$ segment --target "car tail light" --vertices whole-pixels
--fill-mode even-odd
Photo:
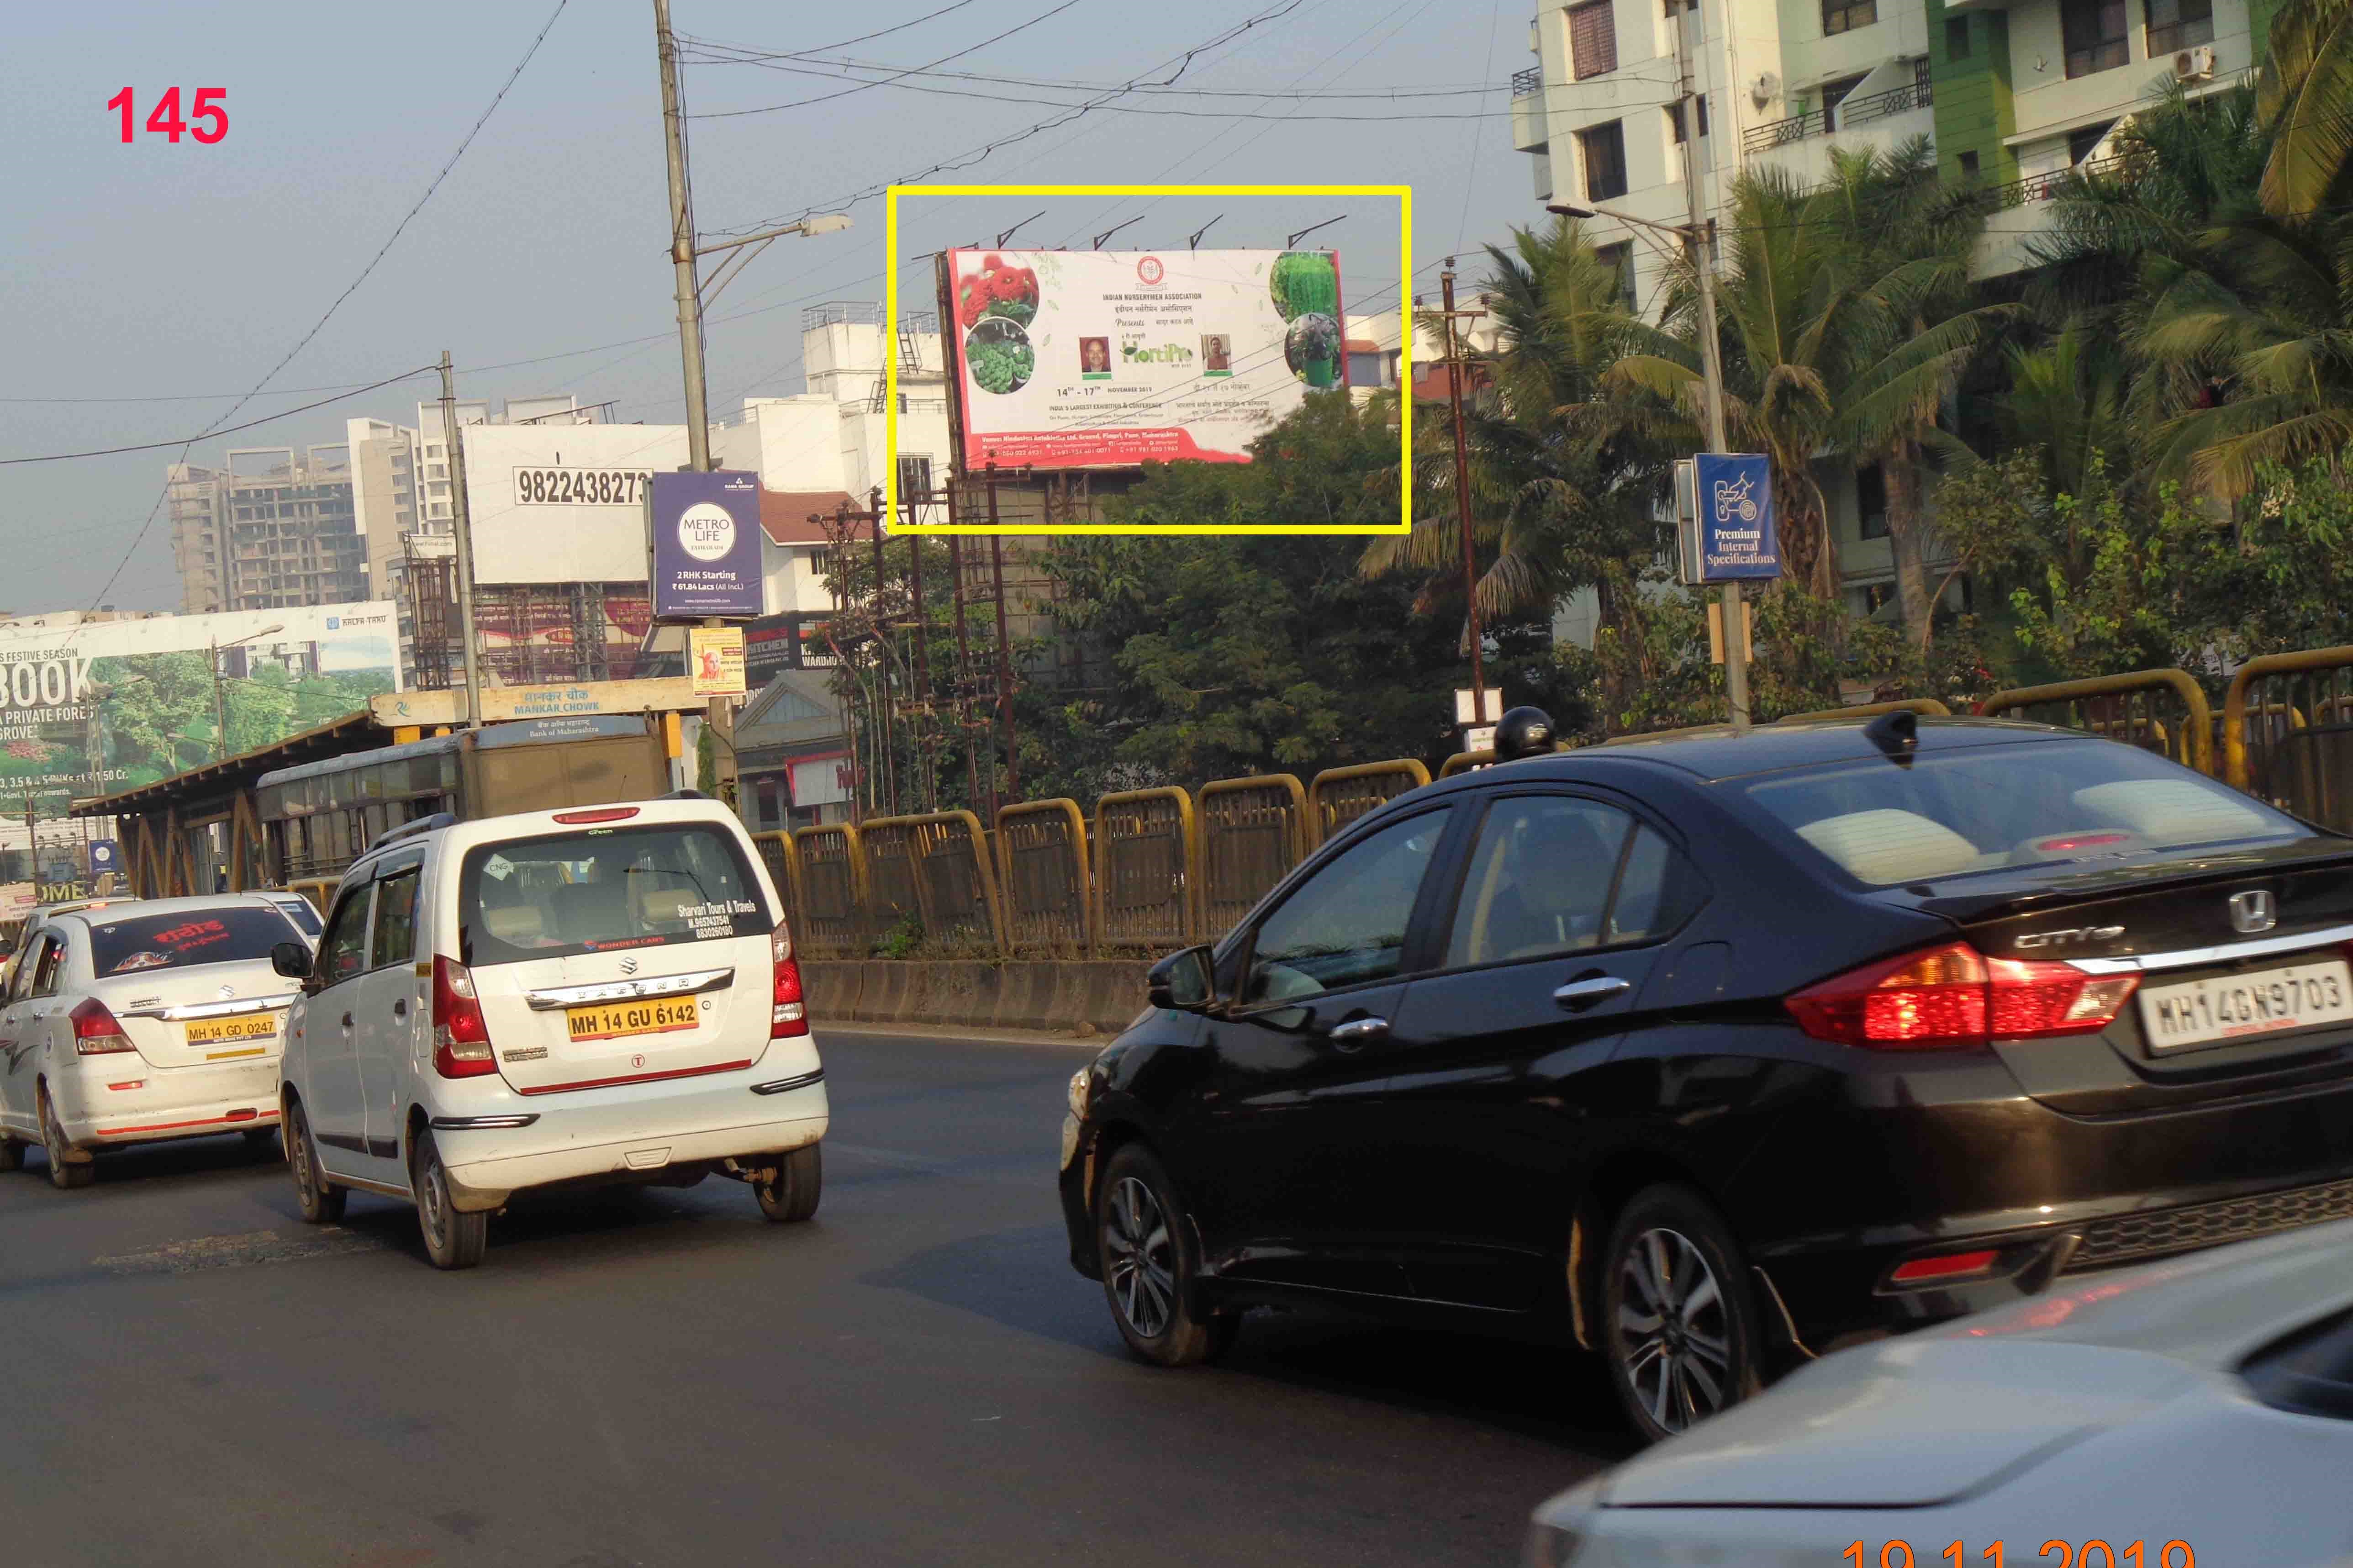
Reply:
[[[78,1054],[90,1055],[131,1052],[134,1047],[108,1007],[98,999],[87,999],[74,1008],[69,1014]]]
[[[1956,1277],[1982,1273],[1991,1268],[1999,1257],[1998,1249],[1981,1250],[1912,1259],[1897,1266],[1889,1277],[1894,1284],[1909,1284]]]
[[[801,978],[787,927],[780,922],[772,935],[772,1011],[771,1039],[796,1037],[809,1033]]]
[[[639,808],[632,806],[556,812],[552,821],[568,825],[610,821],[632,818],[638,814]]]
[[[2097,1032],[2111,1023],[2137,984],[2137,976],[2094,976],[2065,963],[1986,958],[1967,943],[1957,942],[1878,962],[1806,988],[1786,999],[1785,1005],[1807,1033],[1819,1038],[1877,1049],[1936,1049],[1987,1044],[1989,1040],[2036,1038]]]
[[[434,1033],[433,1065],[441,1076],[456,1078],[483,1075],[496,1071],[485,1022],[469,969],[443,955],[435,955],[431,1017]]]

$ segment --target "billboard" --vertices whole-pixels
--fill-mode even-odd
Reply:
[[[645,582],[648,569],[645,506],[655,472],[676,470],[688,460],[684,426],[604,425],[469,425],[463,434],[476,583],[480,586]]]
[[[1301,404],[1308,391],[1345,386],[1344,322],[1338,256],[1326,251],[1085,252],[951,249],[955,319],[952,331],[966,465],[1055,469],[1133,466],[1147,461],[1248,461],[1247,444]]]
[[[367,602],[0,630],[0,799],[17,804],[27,791],[42,798],[44,814],[55,814],[60,797],[100,796],[151,782],[214,759],[222,747],[215,714],[226,714],[227,755],[269,745],[365,707],[375,694],[400,690],[396,607],[387,601]]]
[[[762,615],[764,586],[759,476],[744,471],[695,471],[656,472],[649,490],[649,537],[652,571],[650,588],[653,618],[659,620],[697,620],[708,617],[750,620]]]

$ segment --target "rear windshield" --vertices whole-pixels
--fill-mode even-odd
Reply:
[[[318,913],[306,898],[298,898],[290,900],[272,900],[286,916],[306,935],[314,938],[322,934],[323,927]]]
[[[158,969],[268,959],[274,945],[296,938],[286,918],[273,909],[246,906],[90,922],[93,972],[100,978]]]
[[[462,961],[473,966],[723,938],[767,935],[775,924],[734,837],[715,826],[682,825],[584,829],[571,833],[478,846],[465,855],[459,885]]]
[[[2088,739],[2015,744],[1918,754],[1906,765],[1880,760],[1771,776],[1746,786],[1750,798],[1816,850],[1862,883],[1880,886],[2042,863],[2157,858],[2193,849],[2305,835],[2308,830],[2253,799],[2160,758],[2114,740]]]

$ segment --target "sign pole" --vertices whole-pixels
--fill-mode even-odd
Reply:
[[[1684,125],[1682,148],[1688,221],[1683,236],[1694,260],[1698,290],[1707,451],[1727,453],[1718,319],[1716,312],[1713,223],[1705,216],[1699,183],[1691,33],[1697,13],[1685,11],[1676,16],[1679,87],[1678,112]],[[1750,724],[1747,661],[1746,615],[1742,585],[1735,579],[1723,584],[1726,700],[1733,728],[1745,730]]]
[[[997,639],[997,702],[1005,734],[1007,795],[1017,802],[1021,797],[1018,767],[1003,570],[1002,534],[990,534],[990,555],[994,593]],[[993,458],[987,466],[987,487],[988,519],[993,528],[999,523],[996,464]]]

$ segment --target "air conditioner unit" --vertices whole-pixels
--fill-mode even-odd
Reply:
[[[2211,79],[2216,71],[2215,50],[2210,46],[2199,46],[2177,52],[2173,58],[2173,74],[2179,81],[2201,81]]]

